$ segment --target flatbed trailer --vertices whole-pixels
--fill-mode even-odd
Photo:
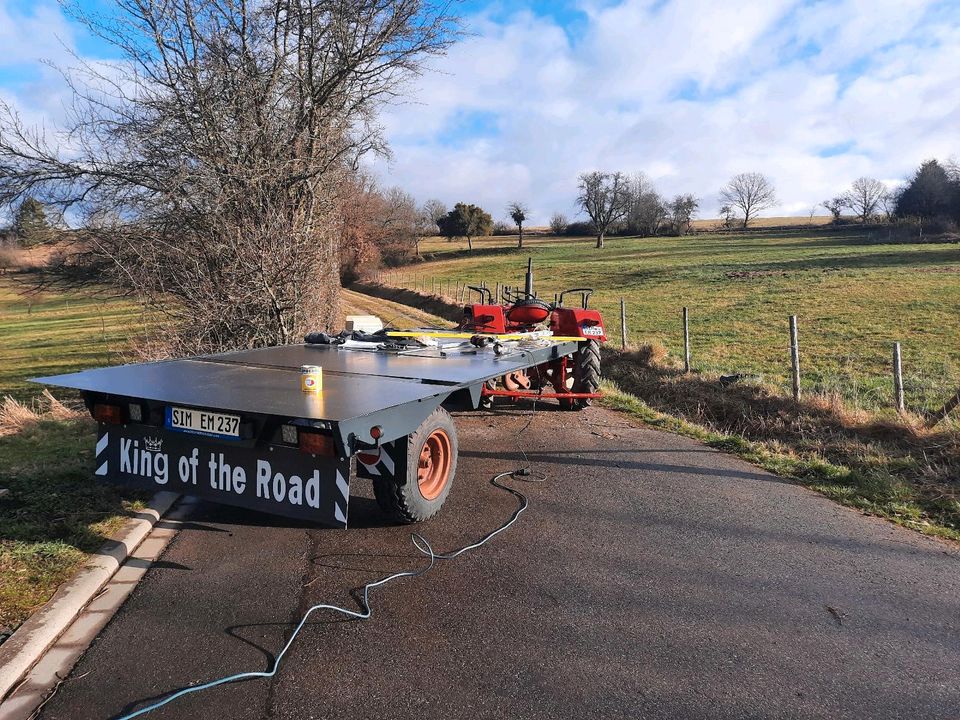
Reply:
[[[487,397],[505,392],[490,387],[497,379],[535,372],[565,377],[567,360],[583,342],[531,334],[529,339],[477,342],[441,337],[422,348],[399,345],[385,337],[383,343],[304,344],[238,351],[173,360],[118,366],[37,379],[36,382],[79,390],[98,425],[94,474],[101,479],[152,490],[170,490],[228,504],[343,528],[348,524],[352,457],[356,476],[372,480],[377,500],[386,513],[402,523],[423,520],[438,512],[450,490],[457,465],[457,435],[447,407],[478,408]],[[301,391],[301,366],[322,367],[322,391]],[[554,381],[555,389],[569,399],[596,397],[596,393],[576,393]],[[537,395],[536,389],[519,394]]]

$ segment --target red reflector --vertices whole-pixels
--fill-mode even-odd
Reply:
[[[376,440],[382,437],[383,431],[382,426],[376,425],[378,426],[373,426],[370,430],[370,434],[373,439]]]
[[[378,464],[380,460],[380,454],[373,454],[358,452],[356,455],[357,459],[362,463],[366,465],[374,466]]]
[[[125,414],[122,406],[107,404],[95,404],[93,408],[92,414],[95,420],[101,423],[108,424],[121,424],[125,422]]]
[[[332,437],[318,433],[300,431],[299,436],[299,449],[304,452],[317,455],[336,456],[335,446]]]

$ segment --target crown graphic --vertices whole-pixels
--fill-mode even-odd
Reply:
[[[162,438],[158,438],[144,437],[144,444],[147,451],[154,452],[158,452],[162,449],[163,440]]]

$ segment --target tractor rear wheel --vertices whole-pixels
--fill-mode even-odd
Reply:
[[[599,342],[591,339],[580,343],[576,352],[569,357],[570,376],[566,384],[572,393],[595,393],[599,390],[601,361]],[[561,398],[560,403],[563,408],[569,410],[580,410],[591,405],[591,398],[578,398],[566,400]]]
[[[406,438],[406,460],[404,470],[391,476],[380,476],[373,479],[374,494],[382,512],[400,523],[411,523],[427,520],[440,510],[451,489],[457,466],[458,442],[455,426],[449,413],[442,408],[437,408],[416,430]]]

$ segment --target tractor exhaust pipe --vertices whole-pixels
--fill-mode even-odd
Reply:
[[[525,292],[527,297],[534,297],[533,285],[532,257],[528,257],[528,265],[525,278]]]

